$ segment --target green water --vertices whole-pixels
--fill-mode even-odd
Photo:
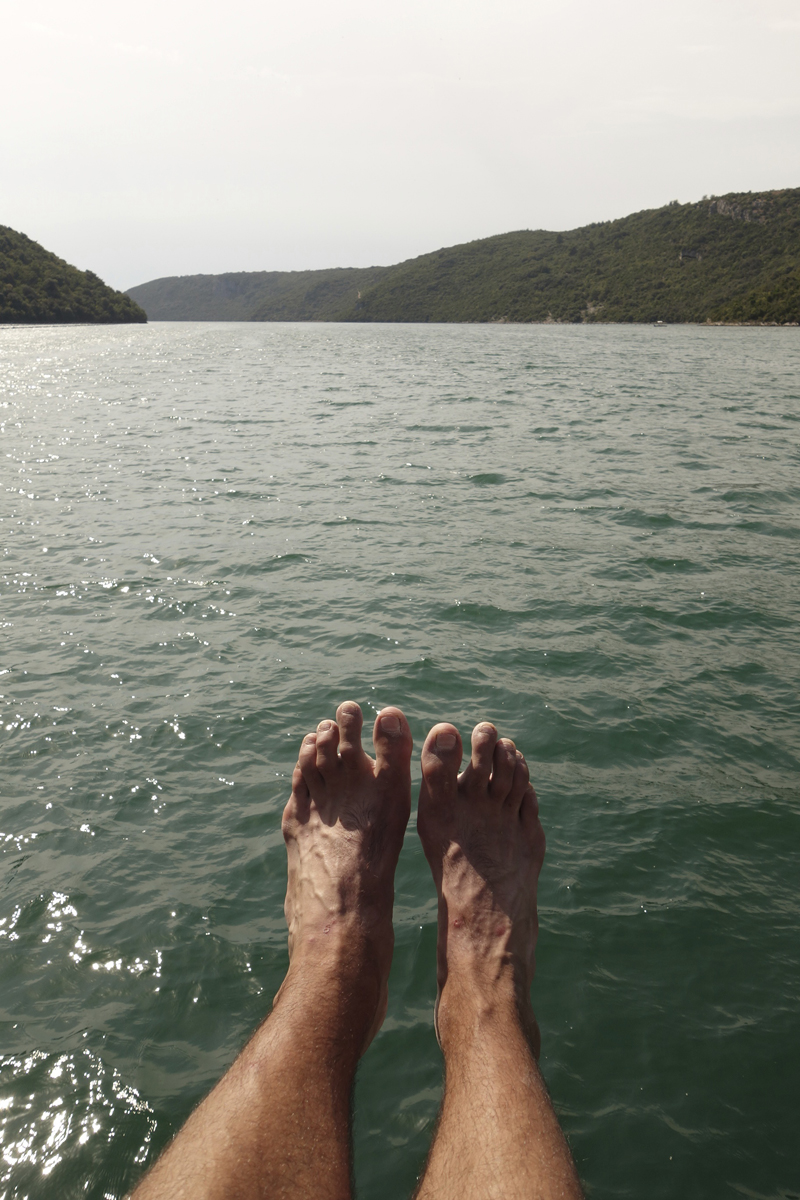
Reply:
[[[347,697],[371,711],[395,702],[409,715],[417,749],[433,721],[453,719],[465,734],[483,717],[515,739],[531,761],[549,844],[540,892],[542,928],[534,1000],[543,1033],[543,1070],[592,1197],[775,1198],[800,1195],[797,1106],[800,1065],[798,566],[800,555],[800,343],[795,329],[157,325],[139,328],[7,329],[0,333],[0,591],[2,755],[0,789],[0,1198],[120,1198],[229,1063],[268,1007],[286,966],[280,814],[300,737]],[[441,1091],[441,1062],[433,1033],[435,903],[412,820],[397,873],[396,951],[387,1022],[363,1062],[354,1101],[358,1194],[388,1200],[408,1197],[424,1161]]]

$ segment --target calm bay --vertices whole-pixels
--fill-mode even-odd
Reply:
[[[533,997],[543,1036],[542,1068],[591,1196],[775,1200],[800,1195],[796,1092],[800,1066],[799,784],[800,342],[797,329],[173,323],[137,327],[7,328],[0,331],[0,715],[0,1197],[121,1199],[265,1016],[287,965],[281,815],[300,738],[347,697],[359,701],[369,720],[387,702],[405,709],[418,747],[433,722],[493,720],[530,761],[549,845],[540,887],[541,935]],[[434,1034],[436,903],[412,817],[396,880],[396,945],[387,1022],[362,1063],[355,1098],[356,1179],[361,1197],[400,1200],[411,1193],[427,1152],[441,1092],[442,1065]]]

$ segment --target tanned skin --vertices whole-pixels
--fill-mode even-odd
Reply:
[[[289,931],[290,967],[269,1015],[221,1081],[202,1102],[134,1192],[132,1200],[351,1200],[351,1097],[357,1064],[384,1020],[394,939],[392,921],[395,870],[410,812],[411,733],[403,713],[394,707],[381,710],[373,729],[374,759],[361,746],[362,715],[358,704],[346,702],[302,742],[282,823],[289,863],[285,910]],[[437,1030],[445,1057],[446,1085],[440,1120],[418,1195],[423,1200],[547,1200],[582,1196],[572,1160],[535,1062],[539,1034],[529,1001],[536,933],[536,882],[544,851],[544,837],[523,757],[488,724],[475,728],[471,763],[460,776],[461,741],[453,725],[437,725],[425,741],[418,827],[439,895]]]

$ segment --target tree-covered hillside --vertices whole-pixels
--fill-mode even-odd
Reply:
[[[517,231],[443,249],[387,268],[285,272],[248,272],[217,276],[191,276],[157,280],[129,290],[153,320],[327,320],[405,322],[717,322],[800,323],[800,188],[760,193],[732,194],[689,204],[677,203],[565,232]]]
[[[49,323],[141,323],[147,320],[145,312],[124,293],[113,290],[90,271],[82,271],[70,265],[24,235],[0,225],[0,323],[30,324]]]
[[[360,321],[511,322],[800,322],[800,188],[759,194],[738,194],[682,205],[678,203],[562,233],[521,231],[440,250],[396,266],[354,306],[347,319]]]
[[[151,320],[270,321],[340,320],[358,300],[360,292],[374,285],[390,268],[350,268],[289,272],[243,272],[209,275],[165,277],[129,289],[128,294],[144,308]]]

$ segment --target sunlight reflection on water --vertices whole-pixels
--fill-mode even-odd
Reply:
[[[545,1073],[584,1174],[599,1195],[660,1197],[782,1193],[797,1182],[793,1120],[800,965],[795,850],[798,840],[798,448],[800,350],[793,330],[155,325],[141,328],[7,329],[0,334],[2,601],[0,837],[0,1107],[3,1182],[11,1196],[119,1198],[225,1068],[267,1009],[286,965],[285,858],[279,822],[300,737],[347,696],[359,700],[368,719],[390,701],[407,710],[417,749],[433,721],[494,719],[532,761],[549,847],[541,884],[542,930],[534,997],[543,1031]],[[398,869],[395,955],[388,1020],[362,1065],[356,1095],[356,1169],[363,1195],[408,1196],[425,1156],[440,1093],[441,1065],[432,1030],[436,901],[412,821]]]

